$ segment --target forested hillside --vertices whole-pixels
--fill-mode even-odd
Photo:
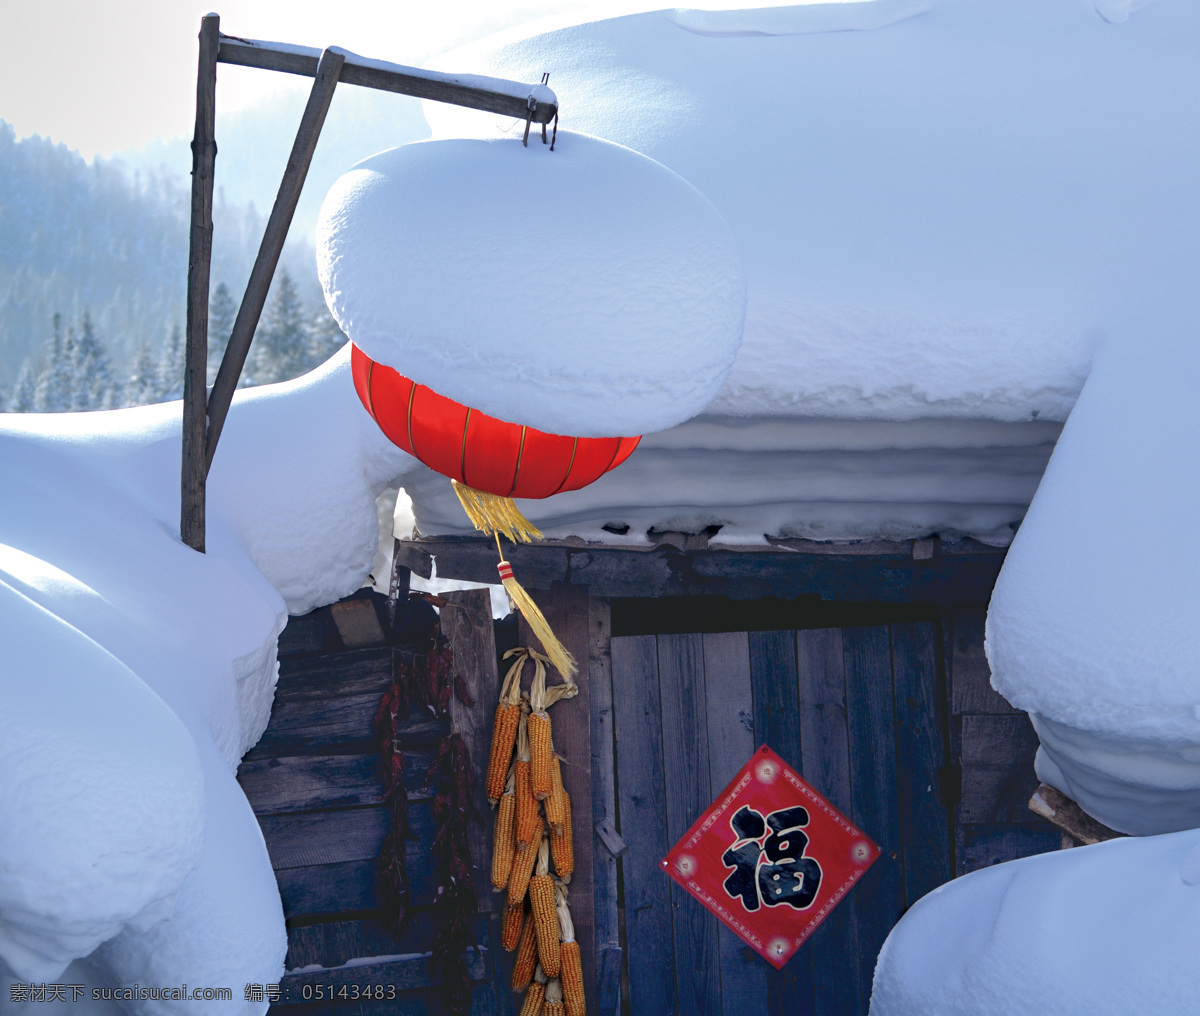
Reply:
[[[39,137],[17,140],[12,127],[0,120],[0,409],[52,411],[110,407],[175,398],[180,396],[188,243],[189,184],[170,173],[129,170],[123,163],[98,159],[89,164],[76,152]],[[289,240],[246,371],[245,383],[262,383],[294,376],[328,356],[343,340],[322,302],[311,247],[304,241]],[[218,194],[214,212],[210,345],[218,360],[261,237],[266,218],[252,206],[234,206]]]

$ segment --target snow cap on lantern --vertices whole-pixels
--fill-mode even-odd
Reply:
[[[343,330],[366,355],[440,394],[491,416],[556,434],[590,437],[634,435],[673,427],[703,410],[722,385],[740,343],[746,298],[745,277],[732,231],[702,193],[666,167],[625,147],[561,130],[553,153],[533,137],[527,149],[517,139],[428,141],[403,146],[365,160],[338,180],[324,201],[318,226],[317,259],[327,304]]]

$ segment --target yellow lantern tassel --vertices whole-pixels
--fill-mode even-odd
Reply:
[[[567,682],[571,682],[577,672],[576,662],[570,653],[555,636],[544,616],[536,604],[514,577],[511,565],[507,560],[501,560],[498,565],[498,571],[504,587],[513,603],[525,618],[531,629],[540,641],[551,662]]]
[[[522,542],[528,543],[535,539],[541,538],[542,534],[523,514],[512,499],[470,487],[451,479],[452,486],[472,524],[485,535],[502,534],[513,543]]]

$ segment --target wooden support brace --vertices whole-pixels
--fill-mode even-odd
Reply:
[[[263,238],[208,403],[208,427],[204,469],[210,468],[223,427],[254,333],[259,321],[313,155],[345,58],[341,53],[328,49],[322,54],[313,85]]]
[[[200,552],[205,550],[206,404],[207,331],[213,221],[212,212],[216,149],[215,138],[215,102],[216,68],[220,36],[218,15],[208,15],[202,19],[200,35],[195,129],[192,144],[193,159],[186,320],[187,327],[183,401],[180,535],[185,544]]]
[[[207,475],[267,296],[337,81],[506,114],[526,116],[543,125],[557,119],[558,103],[550,89],[495,78],[451,75],[367,59],[332,48],[321,50],[221,36],[217,14],[202,19],[197,87],[197,111],[193,150],[193,175],[187,309],[187,347],[184,384],[180,535],[184,543],[201,552],[205,550],[205,492]],[[218,61],[314,77],[314,83],[213,389],[206,395],[208,301],[211,261],[213,184],[216,148],[214,134],[216,65]]]

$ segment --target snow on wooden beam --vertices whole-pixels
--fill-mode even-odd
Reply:
[[[368,58],[334,47],[333,51],[346,57],[340,80],[345,83],[449,103],[521,119],[532,115],[532,122],[543,124],[551,122],[558,112],[556,94],[543,84],[528,84],[478,75],[457,75],[425,70]],[[322,51],[314,48],[221,35],[219,62],[260,68],[313,77]]]

